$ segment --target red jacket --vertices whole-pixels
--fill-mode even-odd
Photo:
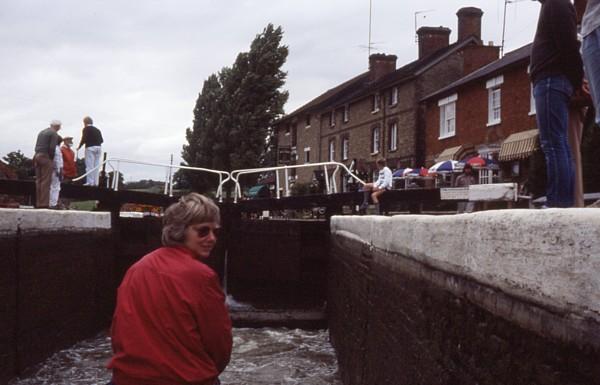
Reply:
[[[77,176],[77,172],[75,160],[75,156],[74,151],[69,148],[61,145],[61,150],[63,161],[63,173],[64,177],[70,178],[74,178]]]
[[[113,382],[118,385],[212,385],[229,361],[232,347],[231,323],[217,276],[209,267],[194,258],[185,248],[162,247],[145,256],[128,270],[118,290],[117,304],[111,329],[114,356],[107,367],[113,369]]]

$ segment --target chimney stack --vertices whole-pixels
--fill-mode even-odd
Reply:
[[[396,70],[397,55],[375,54],[371,54],[369,57],[369,75],[370,81],[374,81],[379,79],[388,74]]]
[[[475,36],[481,42],[481,23],[483,12],[481,9],[474,7],[465,7],[458,10],[457,14],[458,18],[458,40],[459,42],[464,40],[471,36]]]
[[[419,59],[423,58],[442,48],[449,46],[449,38],[451,31],[449,28],[441,27],[422,27],[417,30],[419,51]]]

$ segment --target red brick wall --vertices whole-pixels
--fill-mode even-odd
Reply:
[[[529,115],[530,109],[530,84],[527,72],[527,63],[503,72],[504,82],[501,86],[501,123],[488,127],[488,91],[486,87],[486,81],[496,76],[494,75],[471,83],[458,90],[458,98],[456,106],[456,136],[439,140],[440,121],[438,99],[428,101],[426,105],[425,128],[425,147],[427,165],[431,165],[437,155],[445,149],[465,144],[471,144],[475,145],[500,143],[510,135],[514,133],[536,128],[535,115]]]

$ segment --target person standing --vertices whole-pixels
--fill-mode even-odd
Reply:
[[[77,169],[75,161],[75,153],[71,148],[73,144],[73,137],[65,137],[63,140],[63,144],[61,148],[62,157],[63,161],[63,177],[65,181],[70,181],[77,176]]]
[[[116,307],[113,318],[111,332],[113,356],[108,366],[113,372],[112,385],[138,385],[142,384],[165,385],[219,385],[218,377],[229,363],[232,347],[232,330],[224,295],[217,274],[203,262],[210,254],[216,243],[220,220],[219,207],[208,198],[196,193],[190,193],[169,207],[163,216],[162,247],[146,255],[128,270],[118,290]]]
[[[53,169],[53,162],[59,137],[57,133],[61,127],[61,122],[58,120],[52,120],[49,127],[43,130],[39,133],[37,138],[34,152],[35,154],[33,159],[36,177],[36,208],[49,208],[50,187]]]
[[[98,180],[99,168],[102,151],[101,146],[103,142],[103,138],[100,130],[93,125],[93,121],[91,117],[87,116],[83,120],[84,126],[80,143],[77,149],[78,150],[85,145],[85,157],[86,173],[90,173],[87,176],[85,185],[90,186],[98,186]]]
[[[585,4],[585,10],[581,24],[581,35],[583,36],[582,53],[585,72],[595,110],[595,120],[596,124],[600,124],[600,0],[584,0],[576,2]]]
[[[63,179],[63,163],[62,152],[60,146],[62,139],[59,135],[58,142],[55,151],[55,155],[53,161],[53,169],[50,187],[50,191],[49,206],[55,209],[59,208],[58,203],[61,186],[61,183]]]
[[[472,164],[465,164],[463,171],[461,175],[457,177],[454,183],[454,187],[467,187],[471,185],[477,184],[477,180],[474,174]],[[470,213],[474,211],[475,207],[475,202],[458,202],[457,207],[457,213],[463,213],[465,212]]]
[[[546,199],[548,207],[572,207],[574,203],[574,170],[573,159],[568,141],[569,103],[574,92],[580,90],[583,78],[583,64],[579,50],[575,9],[570,0],[539,0],[542,5],[531,53],[531,77],[537,114],[537,122],[540,133],[540,143],[545,156],[547,173]]]

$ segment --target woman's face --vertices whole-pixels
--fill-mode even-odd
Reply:
[[[210,254],[216,243],[217,239],[217,231],[219,228],[219,224],[212,222],[205,222],[203,223],[195,224],[188,226],[185,230],[185,237],[184,246],[190,250],[197,258],[202,259],[207,258]]]

